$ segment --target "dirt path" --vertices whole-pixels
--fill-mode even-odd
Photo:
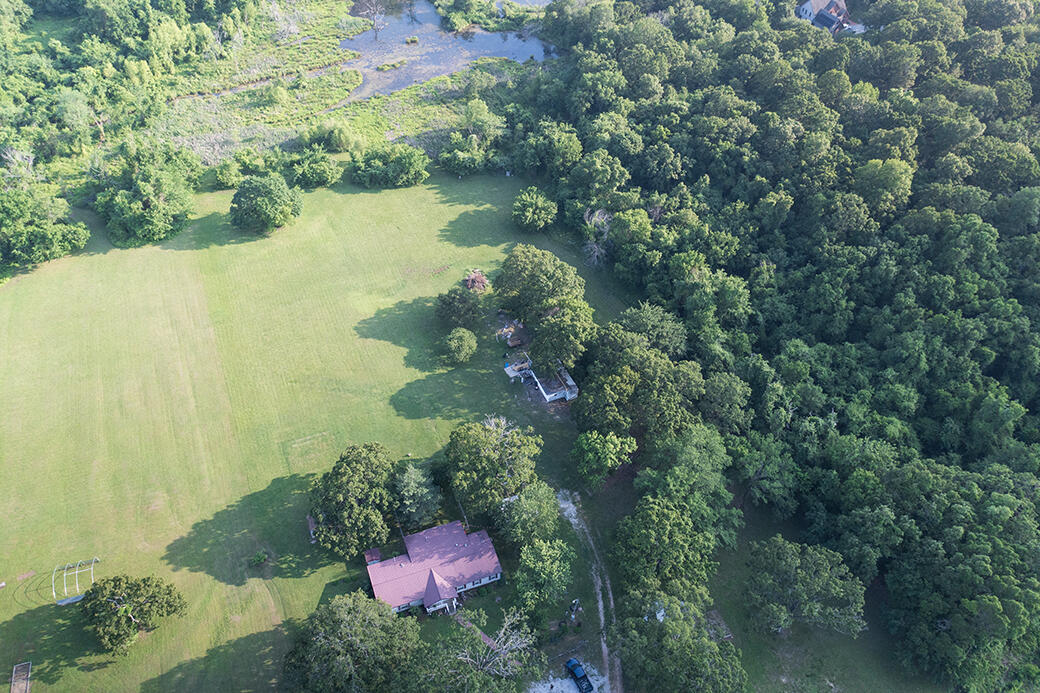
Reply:
[[[566,490],[560,490],[556,496],[562,513],[572,526],[580,538],[588,547],[593,558],[592,576],[597,602],[598,611],[603,628],[600,635],[603,664],[601,671],[604,681],[603,690],[609,693],[623,693],[621,662],[617,656],[611,654],[607,643],[606,630],[609,625],[605,614],[603,594],[605,588],[611,624],[614,620],[614,603],[610,579],[594,543],[591,533],[576,503],[578,499],[576,494]]]

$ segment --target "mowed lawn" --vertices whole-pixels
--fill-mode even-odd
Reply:
[[[464,368],[446,369],[437,360],[436,343],[444,333],[433,317],[432,299],[473,267],[492,272],[518,237],[507,215],[520,183],[504,177],[458,180],[438,175],[419,188],[373,192],[345,186],[306,194],[303,217],[264,239],[240,234],[226,224],[231,193],[201,195],[192,227],[166,243],[135,249],[114,249],[98,233],[84,252],[16,277],[0,288],[0,582],[0,672],[31,659],[35,691],[263,690],[275,686],[288,640],[285,629],[332,595],[364,585],[360,563],[342,564],[307,542],[307,486],[349,442],[381,441],[399,458],[426,458],[442,448],[453,425],[493,412],[536,427],[546,442],[540,470],[558,485],[572,482],[565,461],[575,431],[569,420],[532,405],[501,371],[501,348],[486,330],[478,357]],[[152,573],[169,578],[185,593],[189,612],[145,636],[124,659],[97,656],[76,607],[56,607],[50,591],[54,565],[99,556],[98,575]],[[599,319],[608,319],[625,307],[608,278],[583,269]],[[575,249],[539,235],[530,240],[580,267]],[[262,548],[278,558],[272,567],[250,568],[247,559]]]

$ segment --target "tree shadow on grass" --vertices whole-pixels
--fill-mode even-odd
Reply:
[[[438,232],[438,239],[462,247],[474,247],[483,246],[496,247],[522,240],[512,232],[511,221],[491,206],[463,212]]]
[[[435,300],[429,297],[422,297],[407,301],[401,301],[391,306],[377,310],[375,314],[359,322],[354,329],[361,338],[382,340],[407,349],[404,359],[405,366],[424,372],[431,372],[441,368],[440,351],[437,344],[437,336],[441,334],[441,328],[434,312]]]
[[[509,214],[515,192],[515,182],[503,176],[483,175],[457,181],[447,176],[434,176],[425,184],[435,192],[439,203],[452,205],[478,206],[460,214],[444,228],[439,231],[439,239],[461,247],[498,246],[520,240]]]
[[[0,625],[0,649],[8,666],[27,661],[32,661],[31,681],[50,685],[57,684],[65,671],[75,668],[85,671],[94,671],[108,666],[113,660],[100,653],[100,647],[94,635],[87,630],[87,623],[78,605],[58,606],[52,603],[20,613]]]
[[[372,591],[368,582],[367,578],[360,580],[348,578],[344,578],[327,583],[324,587],[318,603],[320,605],[330,602],[336,597],[351,593],[360,590],[365,591],[368,596],[372,597]]]
[[[310,507],[308,490],[313,475],[294,474],[272,480],[267,488],[247,495],[208,519],[195,523],[189,532],[168,545],[163,558],[176,570],[186,569],[193,572],[203,572],[226,584],[243,585],[250,577],[269,578],[277,577],[294,578],[305,577],[334,561],[333,556],[317,545],[310,543],[306,518]],[[267,563],[258,567],[250,566],[250,560],[260,551],[266,551],[269,557]]]
[[[176,691],[216,691],[244,693],[261,690],[277,690],[281,676],[284,656],[290,645],[290,640],[293,629],[291,625],[281,624],[273,629],[245,636],[209,649],[204,656],[181,663],[157,677],[143,682],[139,690],[143,693],[170,693]]]
[[[239,230],[230,224],[229,214],[213,212],[206,215],[190,221],[186,228],[159,243],[159,247],[170,250],[191,251],[210,247],[242,244],[263,239],[265,235]]]
[[[502,413],[504,400],[523,393],[521,389],[510,384],[507,377],[502,373],[502,382],[494,383],[493,378],[497,374],[492,368],[466,366],[432,374],[408,383],[390,397],[390,404],[401,416],[411,419],[422,419],[429,418],[474,420],[491,412]]]

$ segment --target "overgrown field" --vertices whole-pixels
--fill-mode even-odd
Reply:
[[[237,234],[225,221],[231,193],[201,196],[191,229],[160,245],[132,250],[113,249],[97,233],[86,251],[14,278],[0,289],[0,484],[8,493],[0,513],[0,572],[0,667],[32,659],[34,690],[255,690],[270,687],[279,674],[289,621],[306,616],[321,599],[363,585],[360,562],[346,566],[308,544],[305,519],[308,476],[329,467],[338,451],[350,442],[382,441],[400,458],[423,458],[438,452],[455,423],[494,412],[536,427],[546,442],[541,471],[556,482],[571,482],[562,469],[574,433],[571,423],[519,399],[500,369],[501,351],[492,336],[485,337],[478,358],[462,369],[441,368],[435,350],[443,331],[433,320],[432,299],[474,266],[491,272],[517,237],[505,213],[519,184],[503,177],[459,181],[438,176],[420,188],[370,193],[346,186],[307,195],[303,217],[266,239]],[[50,578],[54,564],[100,556],[99,575],[154,573],[170,577],[191,603],[187,616],[170,621],[120,660],[98,657],[75,608],[52,605]],[[588,276],[590,300],[607,319],[623,307],[597,276]],[[247,560],[261,548],[278,558],[273,568],[250,569]],[[534,240],[578,264],[571,251],[543,238]]]

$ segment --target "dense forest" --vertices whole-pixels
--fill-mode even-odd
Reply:
[[[862,604],[862,586],[879,586],[886,621],[906,665],[965,691],[1022,691],[1040,685],[1040,536],[1036,503],[1040,468],[1040,3],[1035,0],[880,0],[850,8],[869,29],[863,36],[834,36],[794,17],[794,2],[779,0],[553,0],[540,29],[559,57],[470,96],[468,128],[450,136],[438,161],[456,173],[505,169],[531,178],[513,214],[529,233],[555,224],[582,242],[587,259],[646,300],[607,325],[595,325],[578,279],[522,246],[509,257],[495,290],[540,335],[543,361],[561,358],[583,388],[574,410],[581,434],[574,458],[594,484],[634,454],[641,500],[619,527],[614,559],[624,568],[623,614],[612,634],[630,674],[652,690],[732,691],[746,680],[734,646],[711,637],[704,614],[713,553],[736,538],[742,504],[755,503],[799,524],[802,544],[762,546],[778,562],[826,565],[842,598]],[[75,179],[67,200],[93,206],[108,220],[116,241],[160,239],[183,223],[201,166],[191,155],[124,136],[143,127],[165,106],[161,77],[180,64],[220,54],[222,42],[249,21],[251,5],[173,0],[2,1],[0,10],[0,140],[5,178],[0,196],[0,264],[31,265],[84,246],[87,229],[71,221],[57,181]],[[78,17],[83,34],[75,45],[20,43],[18,33],[33,13]],[[815,618],[763,598],[763,627],[781,631],[792,618]],[[358,179],[384,166],[369,154],[355,157]],[[844,612],[832,621],[856,633],[857,619]],[[157,231],[131,240],[130,227]],[[300,155],[277,166],[301,166]]]
[[[793,3],[732,0],[591,3],[557,0],[547,10],[545,32],[563,54],[558,65],[517,82],[501,112],[509,120],[498,145],[515,167],[537,177],[567,226],[583,237],[588,257],[646,295],[649,304],[602,329],[583,357],[577,418],[583,430],[636,438],[641,451],[643,499],[621,529],[620,547],[638,608],[618,633],[629,667],[656,668],[642,653],[658,624],[641,616],[656,604],[679,603],[683,614],[702,603],[712,549],[731,540],[735,522],[725,479],[747,499],[802,522],[805,542],[836,551],[863,585],[884,585],[886,619],[907,664],[969,691],[1024,690],[1040,683],[1037,655],[1040,633],[1040,536],[1037,523],[1040,346],[1037,262],[1040,258],[1040,31],[1034,2],[878,1],[864,8],[861,20],[874,29],[859,37],[835,37],[793,17]],[[733,666],[704,639],[688,639],[690,660],[705,662],[694,689],[730,690]],[[671,690],[672,671],[639,672]]]

